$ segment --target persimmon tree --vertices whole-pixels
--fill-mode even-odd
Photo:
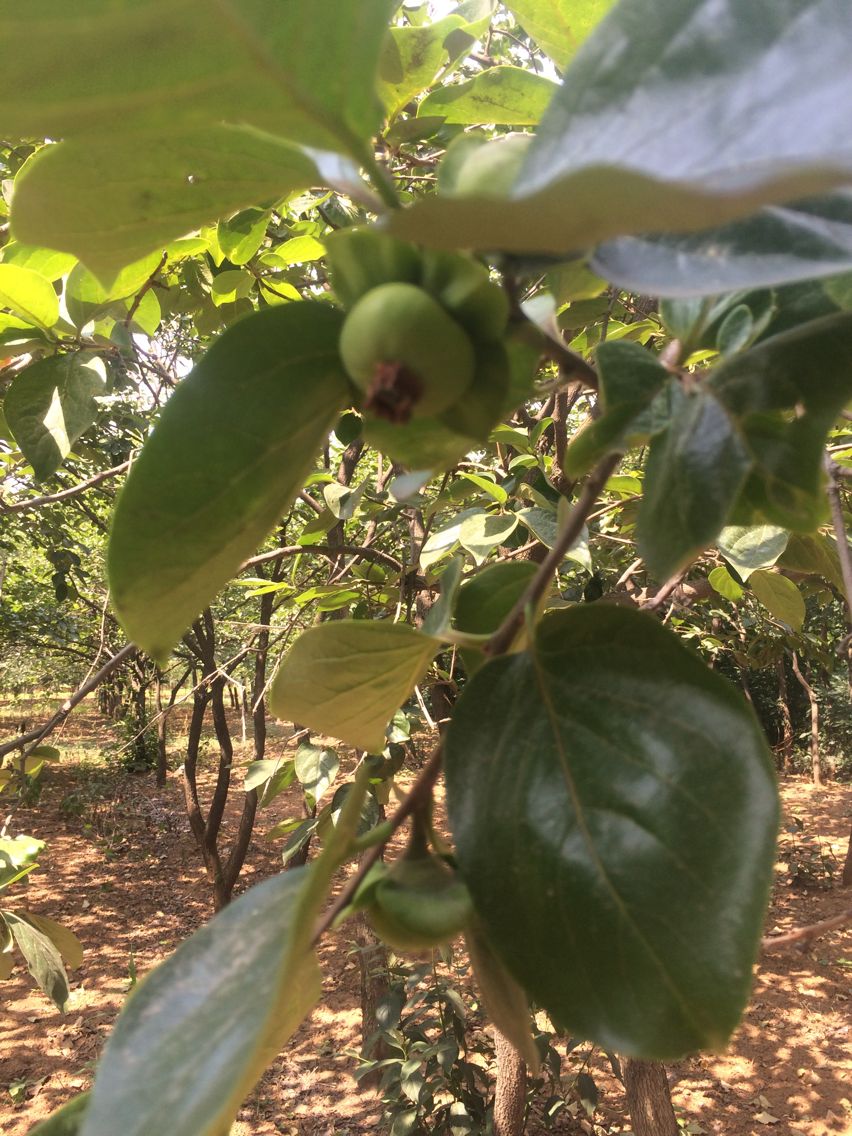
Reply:
[[[179,948],[129,999],[100,1061],[93,1091],[46,1122],[41,1132],[223,1134],[243,1098],[320,996],[316,941],[363,909],[392,943],[430,947],[464,931],[491,1019],[531,1065],[530,1003],[579,1035],[636,1060],[658,1061],[725,1044],[747,1001],[772,875],[778,804],[764,732],[742,696],[658,615],[709,548],[721,596],[744,544],[752,551],[751,592],[788,627],[800,621],[797,585],[760,546],[763,527],[827,556],[824,446],[852,391],[852,216],[847,118],[852,86],[846,58],[852,19],[846,0],[466,1],[442,18],[386,0],[252,0],[0,5],[5,52],[0,117],[13,201],[0,271],[8,433],[35,477],[48,479],[94,426],[119,377],[131,370],[158,416],[127,476],[110,522],[108,577],[113,608],[129,639],[161,665],[221,590],[259,551],[298,496],[319,506],[295,547],[325,546],[353,594],[293,642],[271,686],[272,711],[364,753],[309,864],[253,887]],[[432,754],[388,820],[365,826],[392,719],[432,667],[458,697]],[[353,445],[373,461],[362,485],[334,478],[330,465]],[[646,594],[638,605],[608,604],[603,584],[642,573]],[[451,845],[432,825],[432,792],[444,776]],[[381,546],[383,525],[407,525],[408,552]],[[384,845],[407,825],[406,851],[385,868]],[[184,378],[155,388],[171,346]],[[358,861],[332,899],[340,868]],[[618,561],[622,541],[640,567]]]

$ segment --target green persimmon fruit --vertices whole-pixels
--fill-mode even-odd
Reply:
[[[433,855],[414,858],[404,856],[393,864],[373,892],[368,917],[377,934],[389,945],[397,950],[418,951],[439,946],[449,941],[466,928],[473,914],[472,902],[467,887],[445,863]]]
[[[373,288],[358,300],[344,322],[340,342],[341,359],[354,384],[364,393],[363,408],[367,413],[394,423],[405,423],[412,417],[434,416],[456,402],[472,381],[475,367],[474,348],[470,337],[436,299],[423,289],[410,283],[394,282]]]
[[[488,269],[481,263],[466,256],[442,250],[429,250],[423,254],[422,284],[462,326],[475,341],[488,342],[502,340],[508,324],[509,304],[503,289],[491,279]]]
[[[439,416],[439,421],[453,431],[483,442],[507,410],[506,404],[510,383],[510,366],[507,352],[502,342],[482,343],[477,347],[474,379],[460,398]]]

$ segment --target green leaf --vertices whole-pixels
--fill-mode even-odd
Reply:
[[[600,417],[592,421],[572,438],[566,449],[563,467],[568,476],[577,477],[588,471],[607,454],[615,450],[628,448],[634,439],[633,433],[657,396],[670,378],[669,374],[651,353],[636,343],[622,341],[602,344],[596,354],[600,383],[599,407],[602,412]]]
[[[420,566],[425,571],[444,557],[450,554],[457,546],[462,525],[468,518],[481,515],[478,509],[467,509],[434,530],[427,539],[420,552]]]
[[[457,15],[450,16],[421,27],[410,26],[390,28],[384,42],[379,63],[379,94],[391,121],[411,99],[432,85],[440,70],[448,64],[453,33],[466,26],[464,19]]]
[[[501,66],[482,71],[473,78],[457,84],[438,87],[421,102],[418,108],[418,117],[442,117],[445,123],[466,125],[486,122],[498,125],[537,125],[559,86],[543,76],[513,66]]]
[[[666,1061],[700,1048],[721,1048],[746,1004],[772,877],[778,806],[772,766],[761,727],[732,685],[709,670],[664,627],[647,615],[615,607],[592,605],[545,615],[532,650],[493,661],[472,676],[457,705],[444,745],[448,811],[461,870],[493,949],[535,1002],[576,1034],[623,1054]]]
[[[205,224],[246,206],[280,198],[320,181],[315,162],[296,146],[246,127],[211,124],[144,144],[132,136],[74,139],[45,147],[26,163],[16,178],[12,225],[17,239],[67,250],[82,259],[99,277],[108,278],[123,266]]]
[[[27,911],[18,913],[19,917],[23,919],[49,939],[59,952],[63,961],[74,970],[83,963],[83,947],[76,935],[64,926],[47,917]]]
[[[440,596],[428,610],[422,624],[422,630],[425,634],[438,638],[444,637],[451,625],[452,615],[464,567],[464,558],[456,555],[448,564],[439,578]]]
[[[99,358],[85,359],[75,354],[51,356],[34,363],[20,371],[10,385],[5,397],[5,414],[16,441],[40,481],[55,473],[80,437],[95,419],[97,411],[95,396],[104,392],[105,372],[103,364]]]
[[[806,534],[795,534],[790,534],[785,551],[777,562],[780,568],[795,572],[818,575],[839,589],[843,590],[843,581],[836,544],[822,533]]]
[[[153,657],[162,661],[192,620],[255,549],[293,499],[349,392],[336,349],[342,315],[327,306],[305,301],[260,312],[238,322],[219,339],[167,403],[156,428],[133,467],[115,509],[108,553],[109,580],[115,609],[129,636]]]
[[[34,271],[51,283],[63,278],[74,266],[77,260],[74,256],[51,249],[27,245],[15,241],[11,241],[2,248],[2,261],[7,264],[11,264]]]
[[[769,612],[798,632],[802,630],[806,612],[805,602],[801,592],[793,581],[778,573],[760,569],[752,573],[749,579],[749,584],[756,597]]]
[[[60,0],[43,0],[36,9],[6,0],[0,6],[0,33],[6,58],[0,89],[0,122],[4,136],[49,138],[114,134],[120,138],[144,132],[138,144],[157,150],[165,138],[195,126],[225,121],[244,123],[314,146],[338,151],[355,149],[380,126],[381,108],[373,87],[380,49],[394,4],[387,0],[293,0],[271,6],[264,0],[221,0],[212,6],[205,0],[135,0],[134,4],[95,0],[71,9]],[[132,44],[133,67],[124,65]]]
[[[248,262],[258,251],[265,239],[270,217],[269,211],[254,208],[244,210],[225,221],[220,221],[217,230],[217,238],[219,246],[232,264],[242,265]]]
[[[69,317],[78,329],[110,312],[115,312],[119,309],[115,302],[132,297],[144,287],[162,264],[162,254],[153,253],[126,266],[106,286],[88,269],[82,264],[77,264],[70,273],[66,282],[64,298]]]
[[[53,1113],[45,1120],[35,1126],[31,1131],[30,1136],[78,1136],[88,1104],[90,1095],[87,1091],[75,1097]]]
[[[270,708],[280,718],[301,723],[317,731],[373,753],[383,752],[387,724],[425,673],[440,643],[408,626],[386,622],[336,620],[314,626],[301,635],[285,657],[275,677],[270,693]]]
[[[154,1132],[167,1132],[172,1136],[224,1136],[246,1094],[316,1002],[320,993],[320,977],[314,954],[304,944],[305,935],[299,921],[311,884],[310,872],[302,868],[254,886],[183,943],[167,961],[147,975],[128,1000],[112,1032],[100,1062],[81,1136],[149,1136]],[[140,1061],[146,1075],[139,1076]]]
[[[771,522],[785,528],[812,531],[826,518],[826,506],[823,488],[822,457],[828,431],[852,393],[852,313],[841,313],[810,321],[765,340],[748,351],[725,362],[710,375],[707,385],[737,421],[755,466],[744,493],[745,501]]]
[[[708,581],[716,592],[724,598],[736,602],[741,599],[744,593],[743,588],[731,575],[727,568],[723,566],[717,566],[708,574]]]
[[[590,262],[596,272],[626,289],[655,296],[685,296],[714,294],[745,288],[788,283],[841,273],[852,266],[852,192],[842,191],[789,204],[769,207],[744,220],[694,234],[622,237],[597,248]]]
[[[488,556],[493,549],[505,543],[517,526],[519,518],[513,513],[501,515],[478,512],[462,520],[458,535],[459,542],[464,549],[469,552],[477,564],[481,564]]]
[[[488,187],[470,197],[429,195],[389,219],[395,234],[435,246],[571,253],[623,234],[699,230],[747,216],[761,206],[817,194],[848,182],[852,171],[846,110],[852,91],[845,46],[852,34],[852,9],[842,0],[766,0],[745,6],[740,0],[623,0],[608,13],[579,50],[547,112],[509,195]],[[636,135],[648,121],[655,125],[639,146]],[[731,130],[731,122],[748,123],[748,130]]]
[[[326,748],[303,742],[297,749],[294,760],[296,775],[304,791],[312,797],[315,803],[319,802],[333,783],[339,771],[340,765],[338,755],[334,749]]]
[[[27,913],[4,910],[3,916],[26,962],[28,970],[41,990],[51,999],[60,1011],[65,1012],[70,993],[61,955],[51,938],[31,922]]]
[[[59,320],[59,301],[51,283],[37,272],[14,264],[2,263],[0,267],[0,307],[8,309],[29,322],[45,328],[52,328]]]
[[[701,550],[712,542],[724,525],[751,468],[751,457],[732,417],[719,400],[703,390],[681,395],[668,428],[652,439],[646,469],[644,492],[638,515],[638,548],[651,573],[662,581],[691,562]]]
[[[564,68],[575,53],[579,45],[613,5],[614,0],[511,0],[506,6],[522,26],[524,30],[560,68]]]
[[[790,535],[783,529],[768,525],[757,526],[728,526],[723,529],[717,542],[717,546],[725,558],[733,567],[744,582],[755,570],[772,566],[784,552]]]

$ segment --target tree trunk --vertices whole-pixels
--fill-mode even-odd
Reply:
[[[381,1001],[387,996],[389,989],[389,975],[387,949],[374,933],[362,912],[355,916],[350,925],[358,947],[357,954],[360,976],[361,1025],[362,1039],[361,1055],[363,1059],[381,1061],[388,1057],[389,1051],[385,1040],[373,1036],[378,1029],[377,1012]],[[380,1068],[362,1078],[360,1084],[376,1087],[381,1079]]]
[[[526,1065],[517,1051],[498,1029],[494,1028],[493,1033],[495,1039],[497,1068],[493,1114],[493,1126],[494,1136],[521,1136],[525,1126],[526,1094]]]
[[[678,1126],[672,1103],[665,1067],[660,1063],[626,1058],[624,1065],[624,1079],[628,1110],[634,1136],[678,1136]]]
[[[785,774],[789,773],[792,764],[794,733],[788,698],[788,693],[786,675],[786,661],[783,655],[777,664],[778,687],[779,691],[778,700],[782,726],[782,734],[780,744],[781,771]]]
[[[842,876],[842,886],[848,886],[852,885],[852,830],[850,834]]]
[[[165,785],[168,771],[167,756],[167,722],[162,699],[162,673],[158,667],[155,688],[155,706],[157,717],[157,747],[156,784],[161,787]]]
[[[810,706],[811,730],[810,747],[811,755],[812,777],[814,785],[820,786],[822,782],[820,759],[819,734],[819,707],[814,690],[801,671],[796,652],[792,653],[792,665],[795,676],[807,694]]]

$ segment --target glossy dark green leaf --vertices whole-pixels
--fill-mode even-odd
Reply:
[[[645,473],[644,492],[638,515],[638,549],[652,574],[662,581],[687,564],[705,547],[713,541],[726,522],[751,469],[752,459],[733,418],[717,398],[700,390],[681,396],[667,429],[652,439]]]
[[[419,104],[418,116],[443,118],[446,123],[466,125],[487,122],[499,125],[524,126],[535,125],[540,121],[551,99],[559,88],[554,82],[533,72],[510,66],[503,66],[488,69],[461,83],[438,87]]]
[[[806,199],[789,205],[770,206],[744,220],[694,234],[622,237],[598,247],[590,260],[595,271],[624,288],[655,296],[697,296],[823,277],[846,271],[852,266],[852,192],[840,190],[830,195]]]
[[[389,721],[424,675],[440,643],[409,626],[386,621],[336,620],[319,624],[302,633],[286,655],[274,679],[270,693],[270,708],[279,718],[300,723],[372,753],[381,753],[385,746],[385,731]]]
[[[647,410],[671,376],[650,352],[634,342],[621,341],[601,344],[596,354],[600,385],[599,408],[602,414],[574,435],[566,449],[563,465],[566,474],[576,478],[586,472],[609,452],[629,446],[631,439],[631,429]]]
[[[188,939],[135,989],[118,1019],[103,1054],[82,1129],[82,1136],[148,1136],[157,1131],[173,1136],[220,1136],[227,1132],[242,1100],[268,1063],[312,1008],[320,993],[319,971],[312,951],[306,947],[297,916],[310,886],[310,872],[303,869],[267,880],[248,891]]]
[[[166,135],[223,121],[243,123],[320,148],[347,151],[355,149],[380,126],[381,108],[373,86],[380,48],[393,6],[390,0],[294,0],[270,4],[269,0],[223,0],[211,5],[205,0],[93,0],[71,7],[59,0],[44,0],[36,6],[5,0],[0,5],[0,38],[4,46],[5,64],[0,82],[0,123],[7,136],[44,138],[149,132],[139,143],[157,149]],[[126,66],[131,51],[134,66]]]
[[[130,637],[153,657],[163,660],[189,624],[259,544],[294,497],[349,393],[336,346],[342,317],[327,305],[306,302],[270,309],[239,321],[219,339],[167,403],[155,430],[132,469],[115,509],[109,548],[109,577],[114,607]]]
[[[772,524],[787,528],[813,532],[826,517],[826,504],[822,484],[822,457],[826,438],[834,420],[852,394],[852,313],[846,312],[814,320],[764,340],[750,350],[722,364],[711,374],[707,385],[736,421],[755,466],[745,489],[745,500]]]
[[[93,423],[97,412],[96,396],[104,392],[105,374],[103,365],[98,358],[83,359],[75,353],[48,357],[30,365],[18,373],[7,390],[4,407],[6,419],[17,443],[39,480],[49,477],[58,469],[84,431]]]
[[[475,976],[489,1019],[512,1044],[533,1072],[537,1072],[541,1061],[531,1033],[531,1011],[528,997],[491,948],[485,934],[475,923],[465,933],[465,939]]]
[[[605,16],[579,50],[543,120],[509,195],[486,185],[470,196],[427,196],[389,220],[394,233],[435,246],[573,253],[619,235],[652,232],[686,232],[728,223],[766,205],[818,194],[849,182],[852,171],[847,109],[852,95],[852,81],[845,50],[852,34],[852,8],[843,0],[623,0]]]
[[[746,1003],[773,871],[778,804],[771,762],[760,726],[735,688],[711,671],[654,618],[613,605],[571,608],[544,616],[532,651],[493,660],[473,677],[459,699],[446,739],[447,806],[461,870],[493,948],[536,1003],[577,1034],[623,1054],[666,1060],[700,1048],[718,1049],[725,1043]]]
[[[66,141],[42,149],[23,167],[16,180],[12,225],[18,239],[70,251],[79,257],[95,272],[106,277],[127,264],[206,223],[250,205],[279,198],[320,181],[315,162],[296,146],[245,127],[213,124],[143,142],[132,136],[102,136]]]

